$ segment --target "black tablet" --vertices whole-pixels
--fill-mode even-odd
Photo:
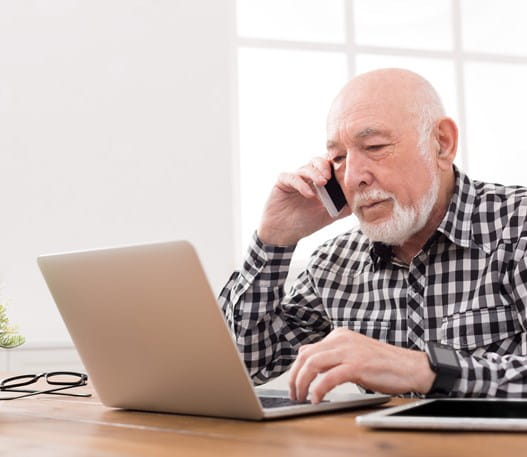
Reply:
[[[522,431],[527,430],[527,400],[519,399],[430,399],[414,402],[396,407],[389,408],[369,414],[357,417],[357,424],[365,426],[379,428],[439,429],[453,429]]]

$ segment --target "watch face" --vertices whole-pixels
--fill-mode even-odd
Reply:
[[[444,348],[439,346],[434,346],[433,350],[434,350],[437,362],[442,365],[453,366],[457,367],[459,364],[458,360],[454,351],[448,348]]]

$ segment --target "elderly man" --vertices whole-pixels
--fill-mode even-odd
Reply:
[[[330,389],[344,382],[354,382],[368,390],[394,394],[434,394],[456,396],[527,396],[527,189],[472,181],[453,165],[459,136],[454,121],[446,116],[437,93],[427,81],[415,73],[397,69],[384,69],[357,76],[344,87],[331,106],[327,126],[327,156],[316,158],[295,172],[281,174],[272,190],[242,269],[233,275],[219,297],[253,380],[262,383],[286,370],[291,364],[290,389],[291,399],[305,400],[310,390],[312,402],[319,402]],[[287,294],[283,290],[293,249],[299,240],[332,222],[313,188],[325,185],[331,176],[331,166],[349,204],[340,216],[356,214],[361,226],[321,245]]]

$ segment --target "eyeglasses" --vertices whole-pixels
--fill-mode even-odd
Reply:
[[[72,393],[62,392],[64,390],[87,385],[88,376],[83,373],[64,371],[56,371],[37,374],[21,375],[7,378],[0,381],[0,396],[0,400],[9,400],[27,397],[42,394],[50,394],[81,397],[90,397],[92,394],[80,393]],[[36,383],[39,379],[44,379],[48,385],[53,387],[48,389],[40,390],[21,389],[19,388]],[[18,392],[23,394],[7,397],[2,396],[1,392]]]

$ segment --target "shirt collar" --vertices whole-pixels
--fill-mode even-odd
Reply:
[[[455,188],[449,206],[445,215],[437,230],[445,236],[452,242],[462,247],[468,248],[472,243],[472,216],[475,202],[476,192],[473,182],[461,171],[454,164],[455,182]],[[380,242],[370,242],[370,255],[374,264],[377,265],[382,261],[389,261],[392,257],[392,248]]]
[[[379,242],[373,242],[369,241],[370,245],[369,249],[371,258],[375,267],[379,266],[381,262],[386,262],[390,261],[393,255],[392,247],[383,243]]]
[[[472,218],[474,209],[476,194],[476,190],[474,184],[467,176],[454,165],[455,179],[455,188],[447,211],[437,230],[447,237],[449,240],[458,245],[466,248],[472,245]]]

